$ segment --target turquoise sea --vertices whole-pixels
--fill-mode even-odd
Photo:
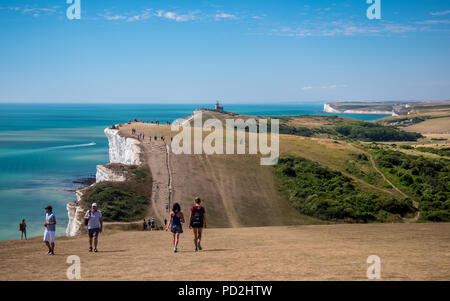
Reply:
[[[72,181],[95,175],[96,165],[108,163],[108,142],[102,130],[108,126],[134,119],[170,121],[190,115],[194,109],[201,107],[213,107],[213,105],[195,104],[35,104],[0,104],[0,240],[4,240],[20,238],[19,224],[24,217],[28,226],[28,237],[38,236],[43,234],[44,207],[49,204],[53,206],[57,221],[57,235],[63,235],[68,221],[65,204],[75,200],[75,193],[68,191],[80,187]],[[249,115],[298,115],[302,114],[327,115],[337,115],[321,113],[323,102],[313,104],[279,105],[265,105],[225,104],[226,110]],[[341,114],[345,116],[365,120],[376,120],[387,115]]]

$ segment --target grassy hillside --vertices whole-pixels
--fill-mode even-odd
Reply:
[[[404,215],[415,212],[411,200],[404,200],[397,199],[392,196],[388,197],[379,193],[364,191],[354,185],[352,179],[339,172],[323,166],[315,162],[302,158],[298,158],[287,157],[281,158],[276,168],[276,172],[282,183],[283,190],[287,193],[289,200],[294,207],[298,209],[301,213],[328,220],[340,220],[360,222],[381,221],[400,221]]]
[[[98,204],[102,212],[104,221],[111,222],[115,221],[126,222],[135,221],[144,218],[147,214],[149,203],[149,199],[151,194],[152,180],[150,172],[145,166],[141,167],[133,166],[127,166],[119,164],[114,164],[114,169],[117,169],[127,176],[126,182],[101,182],[96,184],[85,192],[83,199],[83,203],[89,208],[93,202]]]
[[[419,156],[408,155],[402,152],[375,147],[371,150],[375,155],[375,161],[380,168],[392,182],[419,202],[419,207],[422,221],[450,221],[450,160],[442,158],[436,159]]]

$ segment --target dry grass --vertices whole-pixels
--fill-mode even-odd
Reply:
[[[99,253],[88,253],[87,237],[65,238],[56,238],[56,256],[48,256],[40,238],[24,241],[0,241],[0,280],[66,280],[66,271],[69,266],[66,261],[68,255],[78,255],[81,259],[81,270],[82,280],[366,280],[367,256],[374,254],[381,258],[382,280],[450,280],[450,224],[355,224],[353,225],[329,225],[224,229],[206,229],[202,252],[194,253],[190,230],[186,229],[182,235],[178,254],[174,254],[171,247],[172,239],[171,235],[165,231],[149,232],[110,232],[106,231],[100,238]]]
[[[450,117],[441,117],[443,118],[438,118],[430,119],[420,123],[409,126],[403,129],[406,131],[414,132],[418,132],[424,134],[450,134]]]

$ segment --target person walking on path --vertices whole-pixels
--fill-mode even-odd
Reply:
[[[143,226],[142,224],[143,228],[142,230],[145,231],[147,230],[147,224],[145,218],[143,221]]]
[[[198,196],[194,200],[195,205],[190,209],[189,227],[193,229],[194,240],[195,248],[195,252],[202,250],[201,244],[202,232],[203,228],[207,228],[206,221],[206,216],[204,207],[201,206],[201,200]]]
[[[153,231],[155,228],[155,220],[152,216],[150,223],[150,231]]]
[[[183,233],[182,225],[185,221],[183,213],[181,212],[181,208],[179,204],[175,203],[170,214],[169,222],[165,230],[168,232],[169,226],[173,235],[173,245],[174,247],[173,252],[176,253],[178,252],[178,248],[179,238],[180,234]]]
[[[24,236],[25,236],[25,240],[27,240],[26,232],[26,228],[27,226],[25,220],[26,219],[22,219],[22,223],[21,221],[19,228],[21,232],[21,239],[22,241]]]
[[[54,252],[55,245],[54,240],[55,240],[56,222],[56,218],[53,212],[52,211],[52,206],[48,206],[44,209],[46,210],[46,215],[44,225],[45,228],[43,240],[48,248],[48,255],[55,255]]]
[[[102,232],[103,224],[101,211],[97,209],[97,204],[93,202],[91,209],[86,212],[84,219],[89,221],[88,222],[87,224],[88,228],[89,244],[90,245],[89,252],[91,252],[94,250],[94,252],[98,252],[97,246],[98,244],[98,235]],[[94,249],[92,247],[92,243],[94,239]]]

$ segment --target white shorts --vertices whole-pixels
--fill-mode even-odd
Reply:
[[[55,233],[55,231],[49,231],[45,230],[44,234],[43,241],[48,241],[52,243],[54,243]]]

